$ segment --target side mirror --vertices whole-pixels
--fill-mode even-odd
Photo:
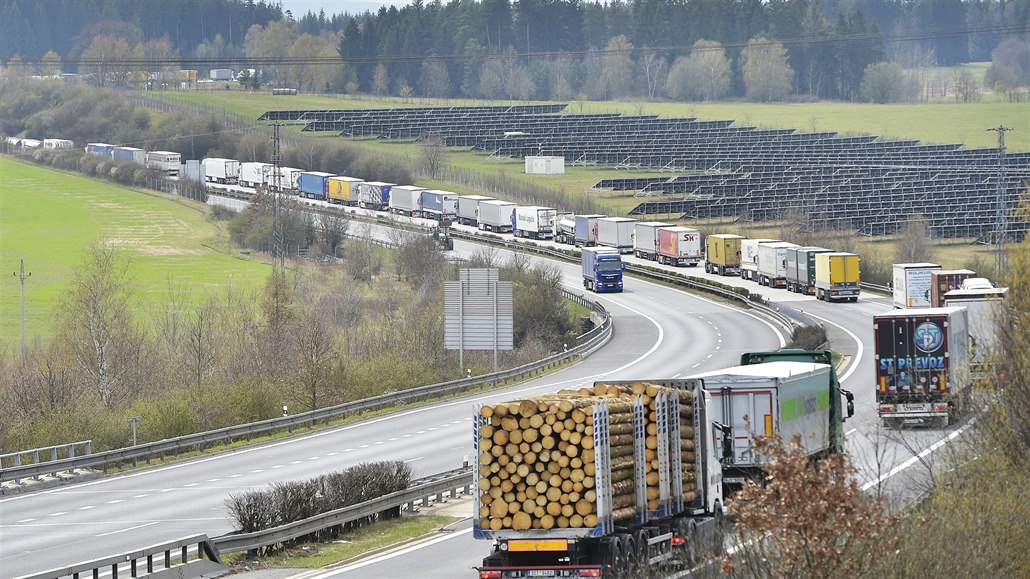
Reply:
[[[854,416],[854,411],[855,407],[854,402],[854,394],[847,390],[842,390],[842,392],[845,396],[847,403],[847,414],[844,420],[845,420]]]
[[[713,422],[713,426],[721,432],[722,436],[720,462],[727,463],[732,462],[733,454],[733,444],[732,427],[718,422]]]

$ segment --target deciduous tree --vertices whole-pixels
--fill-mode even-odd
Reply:
[[[789,93],[793,82],[794,72],[788,61],[786,51],[782,44],[768,39],[764,37],[758,36],[749,41],[743,52],[743,74],[748,98],[762,102],[778,101],[786,97]]]

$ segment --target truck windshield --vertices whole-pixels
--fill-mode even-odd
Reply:
[[[613,272],[622,271],[622,266],[621,259],[617,260],[613,259],[605,259],[597,261],[596,270],[602,272]]]

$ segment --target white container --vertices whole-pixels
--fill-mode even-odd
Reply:
[[[516,204],[511,202],[499,200],[490,200],[480,202],[479,207],[480,213],[478,226],[480,230],[484,230],[501,233],[508,232],[512,232]]]
[[[146,166],[153,169],[163,171],[170,176],[177,176],[179,172],[181,164],[181,156],[178,152],[164,151],[148,151],[146,157]]]
[[[659,262],[669,265],[695,267],[703,258],[701,240],[702,236],[699,230],[677,226],[660,228],[658,232],[659,240]]]
[[[394,186],[391,191],[389,202],[389,210],[396,214],[408,216],[416,216],[421,214],[421,192],[425,190],[424,188],[407,185],[401,186]]]
[[[757,239],[745,239],[741,241],[741,278],[749,280],[758,281],[758,244],[768,242],[775,242],[780,240],[762,238]]]
[[[761,465],[763,459],[754,452],[752,443],[755,436],[779,435],[782,440],[790,441],[799,435],[806,454],[811,455],[826,451],[831,446],[830,417],[830,405],[818,401],[828,393],[832,396],[830,381],[830,365],[792,361],[775,361],[758,364],[738,366],[692,376],[702,380],[706,391],[711,393],[713,402],[709,407],[710,419],[732,427],[732,457],[726,465],[745,469]],[[716,430],[716,448],[721,448],[723,434]],[[727,391],[730,399],[724,398]]]
[[[525,237],[537,239],[548,239],[554,236],[557,211],[553,208],[537,206],[516,206],[515,211],[515,222],[513,226],[513,232],[516,237]]]
[[[658,257],[659,241],[659,237],[658,230],[665,227],[670,227],[673,225],[663,222],[636,222],[634,229],[634,255],[639,258],[655,261]]]
[[[787,268],[787,249],[800,247],[796,244],[778,241],[776,242],[766,242],[758,244],[758,264],[759,284],[771,287],[786,288]]]
[[[487,201],[495,198],[480,195],[463,195],[458,198],[457,219],[460,224],[478,226],[479,214],[479,203],[482,201]]]
[[[597,219],[598,227],[598,237],[597,241],[598,245],[616,248],[622,253],[632,253],[634,250],[634,244],[635,228],[637,220],[629,218],[619,217],[606,217]]]
[[[893,264],[893,304],[895,308],[918,308],[923,307],[928,308],[932,306],[932,278],[931,271],[943,269],[937,264],[923,262],[919,263]]]
[[[244,162],[240,164],[239,184],[246,187],[256,188],[268,185],[274,167],[272,164],[259,162]]]
[[[205,158],[202,161],[207,181],[223,184],[235,184],[238,180],[240,168],[240,164],[237,160],[222,158]]]

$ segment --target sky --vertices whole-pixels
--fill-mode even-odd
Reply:
[[[327,15],[343,12],[359,13],[367,10],[376,11],[380,6],[395,4],[399,6],[407,4],[407,0],[280,0],[284,10],[290,10],[297,19],[310,11],[317,14],[320,9],[324,9]]]

